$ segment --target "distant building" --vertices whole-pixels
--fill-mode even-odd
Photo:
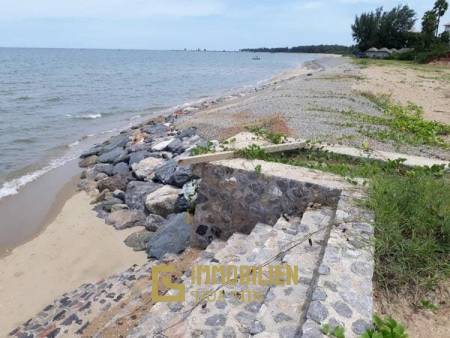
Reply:
[[[364,53],[366,57],[371,58],[383,59],[389,57],[393,54],[399,54],[411,51],[413,49],[411,48],[405,48],[397,49],[393,48],[393,49],[384,48],[378,49],[374,47],[373,47],[369,49]]]
[[[445,29],[446,32],[450,32],[450,22],[444,25]]]
[[[372,47],[365,52],[365,55],[370,58],[374,58],[381,59],[389,57],[392,53],[386,48],[376,49],[378,48]]]

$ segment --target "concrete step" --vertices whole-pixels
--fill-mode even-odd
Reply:
[[[200,302],[196,301],[191,293],[199,289],[199,285],[193,285],[190,277],[186,274],[184,281],[186,288],[186,300],[182,303],[156,303],[149,312],[132,332],[130,337],[153,336],[163,334],[168,337],[214,337],[225,336],[246,337],[250,335],[277,337],[285,337],[294,336],[299,330],[304,320],[314,283],[313,276],[317,269],[334,214],[330,208],[320,208],[306,211],[301,222],[298,218],[281,218],[274,227],[258,224],[249,235],[233,234],[226,243],[212,243],[206,250],[207,254],[199,260],[202,264],[248,266],[257,266],[268,262],[272,265],[286,263],[292,266],[298,265],[299,283],[295,285],[280,285],[271,287],[266,285],[248,286],[225,285],[210,298]],[[205,290],[214,290],[218,287],[203,286]],[[283,255],[277,255],[287,249],[291,249]],[[313,233],[310,243],[306,237]],[[269,274],[265,270],[264,277],[269,279]],[[294,245],[303,239],[299,246]],[[257,299],[250,299],[256,295]]]

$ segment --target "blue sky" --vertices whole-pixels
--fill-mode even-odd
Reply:
[[[266,46],[271,47],[326,43],[352,44],[350,26],[356,14],[382,6],[390,8],[400,3],[399,0],[146,0],[0,0],[0,46],[90,48],[180,49],[184,48],[231,49]],[[402,2],[413,7],[421,18],[424,11],[432,7],[435,0],[411,0]],[[446,23],[450,21],[450,13],[442,20]]]

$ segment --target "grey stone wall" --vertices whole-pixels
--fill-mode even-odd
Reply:
[[[257,223],[274,225],[282,214],[300,216],[310,203],[318,203],[325,206],[336,207],[340,194],[340,190],[327,187],[312,183],[271,176],[270,177],[251,171],[231,168],[215,164],[206,163],[193,166],[194,174],[202,179],[198,189],[198,195],[191,240],[193,245],[204,249],[215,237],[226,241],[234,232],[249,234]]]

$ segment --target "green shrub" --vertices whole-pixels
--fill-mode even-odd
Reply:
[[[378,316],[374,316],[373,321],[373,328],[366,331],[360,338],[409,338],[403,326],[391,318],[389,317],[382,319]]]

